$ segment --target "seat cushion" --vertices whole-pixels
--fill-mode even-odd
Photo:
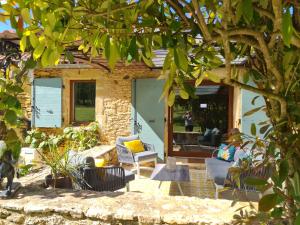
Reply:
[[[135,174],[128,170],[124,170],[125,172],[125,183],[127,183],[135,179]]]
[[[133,141],[133,140],[137,140],[139,139],[138,135],[131,135],[133,136],[121,137],[117,137],[116,142],[116,144],[123,145],[124,145],[124,142]]]
[[[157,157],[157,153],[156,152],[148,151],[144,151],[146,152],[142,152],[134,154],[134,158],[136,162],[139,162],[151,159],[155,159]]]
[[[227,177],[228,169],[232,166],[233,162],[229,162],[217,159],[218,158],[209,158],[205,159],[205,162],[208,174],[213,179],[215,183],[219,185],[223,185],[226,178]]]

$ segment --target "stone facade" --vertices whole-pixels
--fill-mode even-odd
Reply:
[[[0,200],[0,224],[7,225],[15,225],[19,224],[30,225],[75,225],[134,224],[138,225],[143,224],[231,224],[233,216],[238,208],[243,206],[247,207],[248,203],[243,203],[239,202],[232,206],[232,202],[228,200],[221,200],[201,199],[193,197],[171,196],[157,196],[131,192],[116,192],[112,193],[108,192],[99,193],[95,192],[64,190],[58,189],[54,190],[28,189],[30,190],[23,189],[17,199],[5,200]]]
[[[67,66],[54,68],[40,69],[36,69],[34,72],[34,77],[61,77],[63,81],[63,92],[62,96],[63,108],[62,107],[63,115],[63,127],[70,125],[72,121],[70,117],[71,113],[71,81],[80,80],[96,80],[96,119],[99,123],[101,132],[101,143],[106,144],[114,144],[117,136],[126,136],[130,134],[131,100],[132,91],[131,87],[133,79],[142,78],[156,78],[161,74],[161,70],[153,70],[142,64],[126,66],[119,64],[112,73],[104,69],[80,66],[71,68]],[[240,127],[241,115],[240,91],[238,88],[234,88],[233,111],[233,116],[232,127]],[[26,118],[31,118],[31,85],[28,81],[24,86],[25,91],[21,99]],[[218,74],[222,78],[225,76],[225,72],[224,68],[220,68],[211,72]],[[167,151],[168,130],[165,126],[165,151]],[[58,132],[60,130],[50,129],[51,132]],[[168,109],[166,104],[166,119]]]
[[[132,79],[141,78],[154,78],[160,75],[160,70],[152,70],[146,67],[147,66],[141,66],[118,67],[111,73],[101,69],[58,68],[35,70],[34,75],[36,78],[43,77],[61,77],[63,81],[63,91],[62,98],[63,106],[62,110],[63,114],[63,127],[70,125],[72,121],[70,117],[71,113],[71,86],[70,88],[71,81],[80,80],[96,80],[96,120],[99,122],[101,134],[101,143],[108,144],[114,144],[117,136],[125,136],[130,134],[131,97],[131,85]],[[31,118],[31,85],[29,82],[24,87],[25,91],[21,99],[26,118]]]

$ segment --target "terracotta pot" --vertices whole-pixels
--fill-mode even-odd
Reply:
[[[47,187],[49,186],[54,187],[54,183],[55,184],[55,188],[61,188],[68,189],[72,189],[72,182],[71,178],[67,176],[59,175],[57,177],[55,181],[51,173],[45,177],[45,183]]]

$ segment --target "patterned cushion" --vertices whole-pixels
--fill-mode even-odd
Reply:
[[[231,145],[221,144],[221,146],[219,148],[217,158],[220,159],[224,160],[229,162],[234,161],[234,157],[235,151],[236,150],[235,146]]]

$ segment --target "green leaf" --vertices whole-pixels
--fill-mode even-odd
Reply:
[[[288,177],[289,169],[289,165],[287,160],[283,160],[280,162],[279,169],[279,181],[280,183],[284,182],[287,177]]]
[[[109,61],[109,65],[111,69],[113,69],[115,65],[119,58],[119,52],[117,44],[115,41],[116,40],[110,39],[110,48]]]
[[[36,48],[39,43],[38,39],[34,33],[31,33],[31,35],[29,37],[30,42],[33,48]]]
[[[264,179],[256,177],[246,177],[245,179],[245,183],[249,185],[258,186],[260,186],[268,184],[268,182]]]
[[[253,17],[253,9],[252,0],[243,0],[242,6],[243,8],[243,16],[245,20],[249,23],[250,23]]]
[[[15,111],[11,110],[7,110],[4,115],[4,120],[7,122],[12,125],[15,125],[17,121],[17,116]]]
[[[175,98],[176,96],[174,91],[172,90],[171,90],[168,96],[168,106],[171,106],[169,107],[173,106],[174,102],[175,102]]]
[[[292,15],[291,17],[290,10],[288,9],[286,9],[286,11],[283,16],[282,21],[282,30],[283,40],[285,45],[290,46],[290,44],[293,32]]]
[[[202,75],[201,75],[196,79],[195,86],[198,87],[202,82],[205,76],[204,75],[203,73]]]
[[[300,224],[300,212],[298,211],[295,221],[296,222],[293,224],[298,225]]]
[[[10,23],[12,28],[17,29],[18,25],[15,17],[11,12],[10,17]]]
[[[50,65],[49,60],[49,56],[51,52],[51,51],[50,49],[46,49],[41,58],[41,63],[43,67],[46,67]]]
[[[33,57],[36,61],[43,53],[45,48],[45,44],[44,42],[40,42],[39,44],[35,49],[33,53]]]
[[[216,83],[220,83],[221,79],[220,78],[217,74],[207,71],[205,72],[204,73],[205,78],[206,77],[210,80]]]
[[[243,14],[243,1],[239,1],[236,9],[236,16],[237,22],[240,20]]]
[[[256,96],[252,99],[251,104],[254,105],[255,105],[255,101],[261,96]]]
[[[31,24],[30,12],[28,8],[24,8],[21,10],[21,14],[23,19],[27,24]]]
[[[247,72],[243,74],[243,83],[247,84],[249,82],[250,78],[250,73],[248,70]]]
[[[189,98],[189,94],[184,90],[181,89],[179,92],[180,97],[183,99],[188,99]]]
[[[25,52],[26,47],[27,43],[27,38],[25,35],[21,38],[20,43],[20,50],[23,52]]]
[[[174,60],[177,67],[177,68],[182,70],[186,72],[188,69],[188,61],[186,52],[181,48],[175,48],[174,51]]]
[[[256,127],[255,123],[252,123],[251,126],[251,134],[254,136],[256,136]]]
[[[50,26],[52,30],[53,30],[53,29],[55,26],[56,22],[56,18],[54,13],[48,13],[47,15],[47,19]]]
[[[260,134],[264,134],[268,129],[268,128],[272,125],[268,124],[263,126],[260,128]]]
[[[259,111],[263,108],[264,108],[264,106],[260,106],[260,107],[255,108],[245,113],[244,113],[243,117],[244,115],[244,117],[249,116]]]
[[[275,194],[269,194],[262,197],[259,202],[259,211],[266,212],[270,210],[276,206],[278,197],[277,194],[273,193]]]

